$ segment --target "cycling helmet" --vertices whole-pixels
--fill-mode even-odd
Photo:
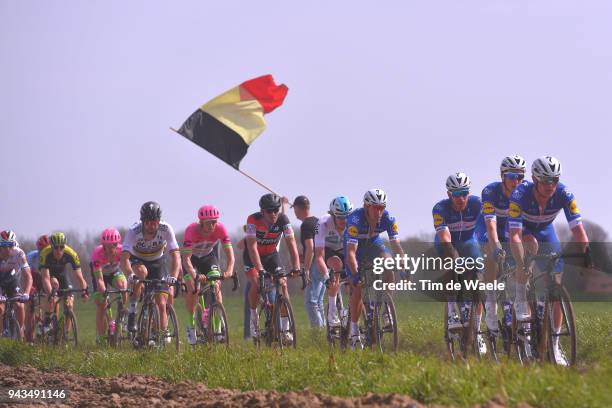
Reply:
[[[219,218],[220,217],[220,213],[218,209],[212,205],[203,205],[198,211],[198,216],[199,220],[215,220]]]
[[[519,171],[524,173],[526,170],[526,162],[521,156],[517,155],[507,156],[501,161],[500,170],[502,174],[509,171]]]
[[[270,193],[269,193],[262,196],[259,201],[259,206],[261,210],[273,209],[277,209],[281,207],[281,198],[277,195]]]
[[[58,247],[66,245],[67,240],[65,234],[62,232],[54,232],[50,237],[50,241],[52,246],[54,247]]]
[[[118,230],[117,230],[113,228],[108,228],[103,231],[101,235],[100,243],[103,244],[117,244],[121,242],[121,236]]]
[[[387,199],[386,193],[381,189],[372,189],[367,191],[364,195],[364,204],[369,205],[381,205],[385,207]]]
[[[353,207],[351,203],[347,197],[343,196],[339,196],[334,198],[330,204],[329,209],[329,213],[334,216],[338,216],[345,217],[352,211]]]
[[[13,231],[9,230],[5,230],[0,232],[0,247],[14,247],[18,245],[16,238],[16,234]]]
[[[154,220],[160,220],[162,211],[158,202],[150,201],[145,203],[141,206],[140,213],[140,217],[141,221]]]
[[[446,187],[449,192],[464,190],[469,190],[471,186],[471,180],[465,173],[459,172],[450,175],[446,181]]]
[[[532,176],[539,180],[539,179],[544,178],[557,178],[561,176],[562,168],[561,164],[555,157],[549,156],[544,156],[535,160],[532,164],[531,168]]]
[[[37,249],[40,251],[44,248],[50,245],[49,237],[47,235],[43,235],[39,237],[36,243]]]

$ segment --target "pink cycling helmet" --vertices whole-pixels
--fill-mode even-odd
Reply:
[[[117,244],[121,242],[121,236],[118,230],[117,230],[113,228],[108,228],[103,231],[101,235],[101,241],[100,239],[101,244]]]
[[[212,205],[203,205],[198,211],[198,218],[205,221],[208,220],[215,220],[219,218],[220,217],[220,213],[218,209]]]

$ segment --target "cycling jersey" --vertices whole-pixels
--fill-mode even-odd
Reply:
[[[39,270],[39,250],[34,250],[29,252],[28,252],[26,256],[28,264],[30,265],[30,269],[32,277],[32,285],[30,295],[32,296],[38,291],[42,290],[42,279]]]
[[[342,259],[344,234],[344,231],[338,232],[335,225],[333,217],[328,214],[320,218],[316,230],[316,234],[314,242],[315,248],[325,248],[325,259],[327,260],[330,256],[337,255]]]
[[[6,260],[0,258],[0,274],[5,274],[13,272],[17,273],[24,269],[29,268],[26,256],[24,252],[21,248],[14,246],[16,247],[12,247]]]
[[[474,239],[474,233],[477,221],[481,211],[481,201],[478,196],[470,195],[468,198],[467,205],[463,211],[457,211],[453,209],[451,199],[445,199],[438,202],[433,208],[432,212],[434,225],[436,232],[444,230],[449,230],[451,234],[451,242],[460,242]],[[436,234],[435,242],[439,241],[438,235]]]
[[[28,252],[26,256],[28,264],[30,265],[31,269],[39,269],[39,251],[37,250],[33,250],[29,252]]]
[[[123,250],[144,261],[154,261],[162,258],[166,249],[170,252],[178,250],[179,248],[173,229],[168,223],[161,221],[154,237],[150,240],[145,240],[144,236],[143,223],[141,221],[136,223],[127,231],[123,244]]]
[[[218,222],[213,232],[204,236],[200,232],[200,227],[199,223],[195,222],[188,226],[185,232],[182,251],[186,253],[191,253],[193,256],[198,258],[210,255],[218,241],[220,241],[224,247],[231,247],[232,245],[229,236],[225,227],[222,223]]]
[[[284,214],[280,214],[276,222],[272,225],[268,227],[265,222],[263,214],[257,212],[250,215],[247,219],[245,230],[246,237],[256,237],[258,253],[263,256],[276,252],[282,236],[293,236],[293,231],[288,217]],[[248,250],[244,250],[245,259],[248,259]]]
[[[398,226],[395,217],[391,216],[387,210],[384,211],[380,221],[376,225],[373,231],[370,234],[370,228],[367,220],[365,208],[358,208],[349,214],[347,221],[347,226],[344,235],[344,239],[345,243],[358,244],[368,241],[373,243],[382,241],[380,234],[386,230],[389,240],[399,240],[399,235]]]
[[[56,259],[53,254],[53,248],[50,246],[45,247],[39,254],[39,265],[40,269],[46,268],[50,270],[51,275],[63,274],[66,265],[70,263],[74,271],[80,267],[80,260],[78,255],[69,245],[65,245],[63,253],[60,259]]]
[[[522,229],[528,233],[531,233],[543,230],[554,221],[559,212],[563,209],[570,228],[570,230],[581,223],[581,215],[573,194],[562,183],[558,183],[556,190],[553,195],[547,202],[544,208],[540,209],[534,195],[535,184],[531,182],[526,182],[517,187],[511,195],[509,206],[509,215],[508,224],[510,229]]]
[[[500,242],[505,242],[506,240],[504,232],[508,216],[509,198],[504,193],[504,186],[502,182],[494,182],[487,185],[482,191],[482,210],[480,218],[478,219],[475,232],[480,242],[484,243],[488,242],[488,237],[485,220],[496,220],[497,237]]]
[[[116,249],[115,255],[110,259],[106,255],[104,250],[103,245],[98,245],[94,250],[91,258],[93,266],[93,270],[94,274],[101,269],[103,276],[113,276],[119,269],[122,247],[120,243]]]

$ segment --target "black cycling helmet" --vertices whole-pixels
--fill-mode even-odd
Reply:
[[[259,201],[259,206],[261,210],[273,209],[277,209],[281,207],[281,198],[277,195],[270,193],[269,193],[262,196]]]
[[[159,203],[151,201],[144,203],[141,207],[140,212],[140,217],[141,221],[154,220],[161,220],[161,209]]]

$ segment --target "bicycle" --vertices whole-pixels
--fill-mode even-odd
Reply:
[[[336,313],[340,320],[340,326],[330,326],[329,319],[326,319],[326,336],[328,342],[332,347],[341,342],[343,338],[347,338],[349,329],[348,309],[344,308],[342,296],[343,287],[350,287],[346,277],[340,279],[340,286],[336,298],[336,302],[334,306],[336,309]],[[325,283],[333,281],[335,272],[333,269],[329,269],[329,280]],[[330,304],[326,301],[325,312],[325,316],[329,316],[329,310]]]
[[[111,347],[120,347],[122,343],[130,339],[127,329],[127,310],[123,302],[122,293],[129,293],[129,289],[108,289],[108,287],[104,293],[105,299],[105,311],[107,326],[107,341]],[[112,309],[115,304],[116,306],[116,317],[114,320]]]
[[[195,325],[197,344],[209,343],[212,344],[222,344],[229,345],[229,327],[225,309],[222,303],[218,302],[215,282],[224,280],[222,276],[207,279],[206,282],[202,287],[197,280],[195,290],[198,294],[196,305],[195,316],[196,323]],[[238,276],[235,272],[232,276],[233,284],[232,291],[236,291],[239,286]]]
[[[54,297],[58,298],[55,304],[54,310],[50,317],[48,328],[43,328],[43,343],[50,345],[64,345],[77,347],[78,343],[78,329],[76,317],[71,307],[68,307],[67,300],[72,297],[72,293],[79,293],[83,294],[87,293],[87,289],[73,289],[69,287],[68,289],[58,289],[53,291],[50,298]],[[60,301],[62,304],[62,310],[58,318]]]
[[[44,324],[44,314],[41,302],[41,298],[44,296],[43,292],[38,291],[31,296],[30,297],[30,305],[28,306],[33,316],[32,333],[32,339],[33,343],[44,344],[43,332]]]
[[[528,289],[527,298],[531,311],[530,319],[518,322],[513,314],[513,335],[518,358],[522,365],[538,360],[542,362],[546,356],[550,362],[559,365],[566,365],[573,366],[576,362],[577,337],[572,303],[568,291],[562,284],[555,281],[554,276],[554,266],[559,259],[580,258],[584,259],[584,267],[590,267],[590,254],[588,250],[583,253],[569,253],[561,254],[553,253],[528,257],[525,263],[525,269],[528,276]],[[535,285],[541,278],[546,281],[544,300],[538,300]],[[546,266],[540,274],[533,273],[533,263],[538,260],[546,260]],[[557,334],[552,329],[555,325],[554,319],[560,314],[561,325]],[[560,353],[560,360],[554,354],[555,345],[557,345]]]
[[[260,347],[262,338],[266,345],[270,347],[276,341],[281,349],[285,347],[291,347],[296,348],[297,344],[297,336],[294,317],[291,304],[288,298],[284,296],[281,289],[280,280],[289,276],[295,276],[295,271],[287,272],[283,271],[283,268],[279,267],[272,274],[266,271],[260,271],[259,276],[260,300],[258,305],[259,313],[259,319],[256,323],[256,331],[257,335],[253,337],[254,343],[256,347]],[[276,290],[276,294],[273,305],[269,300],[270,294],[272,290],[272,282]],[[302,279],[302,290],[306,287],[306,282],[304,272],[300,271],[299,275]],[[281,321],[282,316],[288,319],[287,328],[282,328]],[[260,330],[260,321],[264,322],[263,329]],[[282,315],[284,310],[285,316]]]
[[[363,288],[360,319],[359,324],[360,339],[363,339],[362,346],[372,349],[376,344],[381,352],[397,352],[399,339],[395,306],[392,298],[387,291],[376,290],[374,295],[370,294],[373,289],[373,282],[370,277],[373,272],[373,265],[370,263],[363,263],[359,268],[361,279],[360,284]],[[341,347],[346,348],[349,341],[349,328],[342,332]],[[351,313],[349,308],[347,326],[350,325],[351,317]]]
[[[15,340],[22,340],[22,328],[17,319],[14,307],[14,304],[18,302],[23,303],[21,295],[17,295],[10,298],[3,297],[5,296],[0,296],[0,303],[5,304],[5,308],[3,316],[3,326],[2,337],[9,338]]]
[[[158,305],[155,301],[155,296],[159,294],[166,294],[162,287],[166,282],[165,278],[159,279],[140,279],[134,276],[134,284],[141,281],[144,285],[144,289],[141,295],[141,306],[137,321],[137,330],[129,335],[133,345],[136,349],[145,347],[154,348],[163,348],[168,344],[174,342],[177,354],[180,346],[179,341],[179,329],[177,317],[173,307],[170,303],[166,303],[167,327],[164,331],[161,327]]]

